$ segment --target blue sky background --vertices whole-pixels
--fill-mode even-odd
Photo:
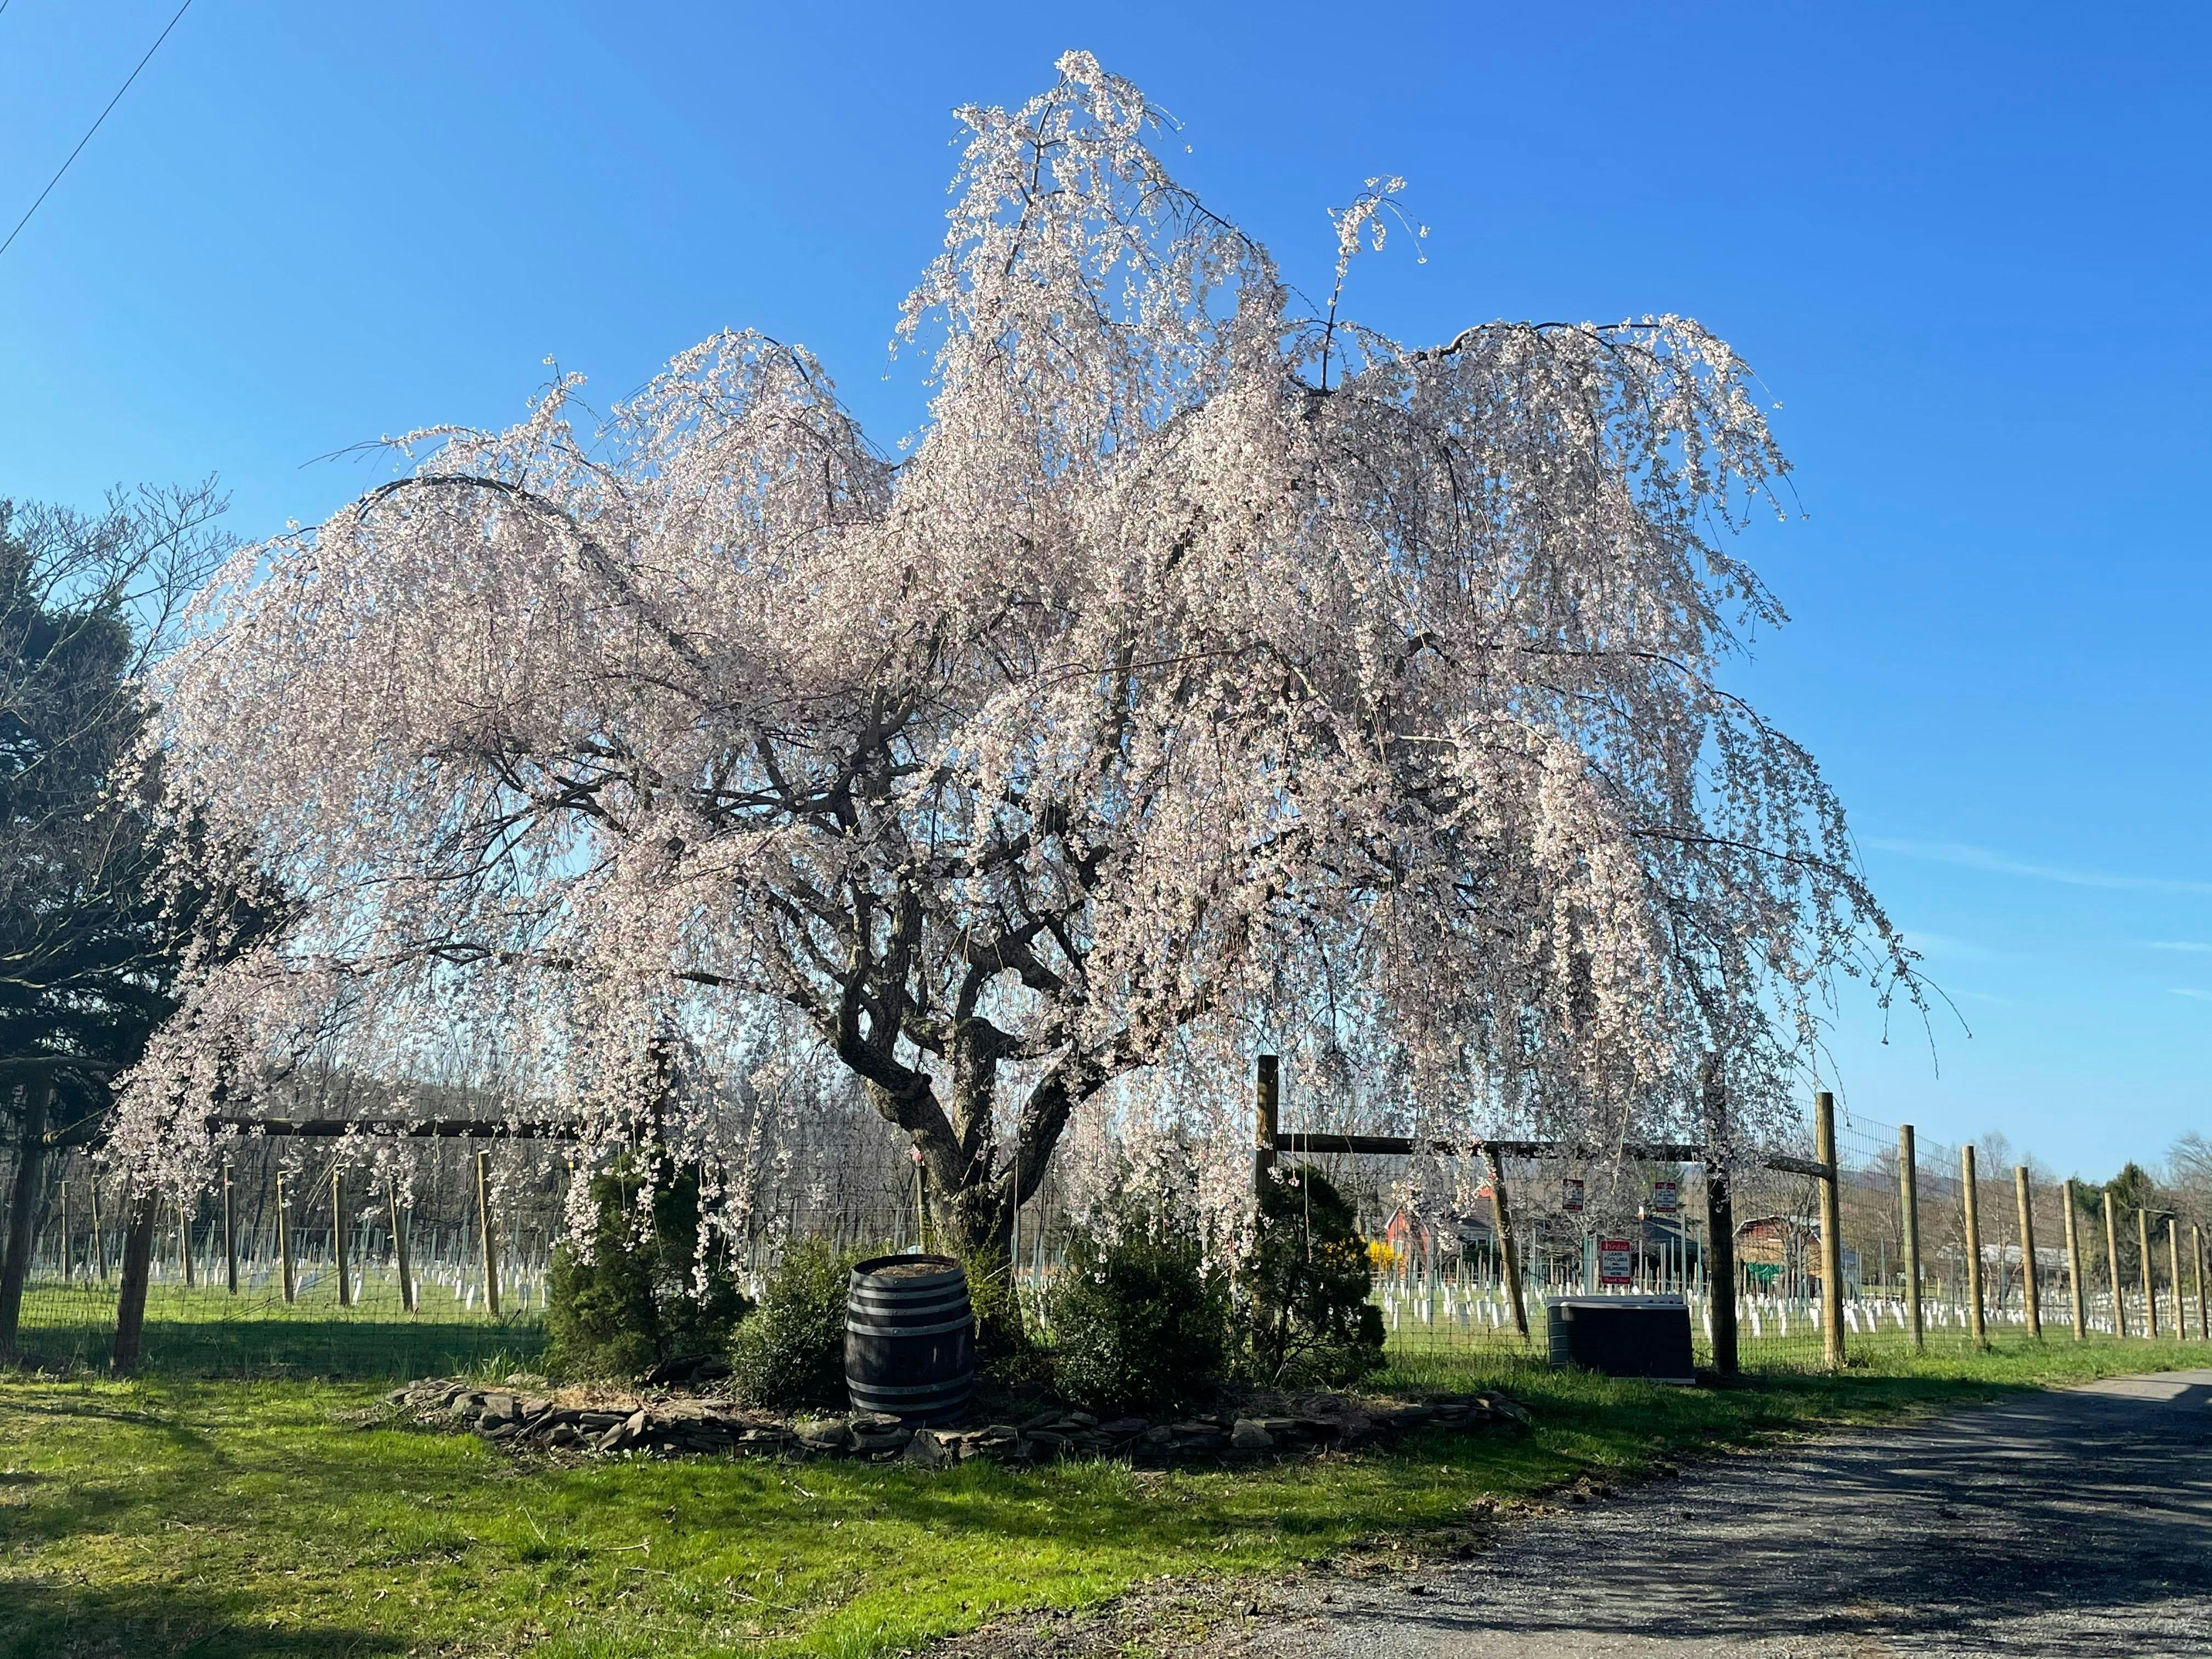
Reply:
[[[1927,1032],[1847,1000],[1837,1033],[1838,1084],[1850,1110],[1950,1139],[2000,1129],[2061,1170],[2100,1175],[2212,1123],[2212,793],[2207,787],[2207,273],[2212,14],[2201,7],[1625,5],[953,7],[293,3],[200,0],[0,265],[0,493],[90,502],[110,483],[223,475],[245,536],[317,518],[382,475],[364,462],[307,463],[360,441],[434,422],[510,422],[556,357],[611,400],[715,328],[749,325],[817,348],[882,440],[911,428],[921,406],[912,373],[884,374],[896,305],[940,237],[955,103],[1015,101],[1047,84],[1060,49],[1086,46],[1182,118],[1186,179],[1272,246],[1294,280],[1324,287],[1332,256],[1325,212],[1374,173],[1404,173],[1431,256],[1361,260],[1352,308],[1416,344],[1497,315],[1583,320],[1676,310],[1717,328],[1763,374],[1808,518],[1754,532],[1752,551],[1796,620],[1759,645],[1738,685],[1814,750],[1850,806],[1875,885],[1959,1006]],[[174,0],[11,0],[0,21],[0,221],[12,225],[171,15]]]

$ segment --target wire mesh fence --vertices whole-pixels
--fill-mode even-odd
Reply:
[[[544,1347],[549,1275],[569,1176],[559,1158],[517,1161],[495,1182],[468,1141],[430,1148],[415,1162],[405,1198],[347,1165],[343,1154],[246,1142],[217,1190],[190,1206],[165,1206],[156,1222],[143,1350],[146,1364],[169,1371],[395,1377],[536,1360]],[[1971,1149],[1912,1138],[1895,1127],[1844,1111],[1836,1121],[1840,1319],[1853,1352],[1964,1350],[2004,1334],[2209,1336],[2202,1231],[2188,1217],[2106,1207],[2102,1192],[2060,1182],[1994,1144]],[[1358,1207],[1389,1343],[1400,1357],[1541,1354],[1548,1304],[1564,1295],[1667,1293],[1686,1298],[1701,1363],[1711,1362],[1715,1285],[1703,1166],[1668,1161],[1587,1169],[1546,1158],[1505,1158],[1498,1167],[1510,1199],[1506,1247],[1486,1167],[1440,1171],[1406,1158],[1352,1153],[1313,1158]],[[118,1196],[86,1153],[57,1152],[43,1164],[17,1344],[23,1357],[50,1367],[104,1367],[113,1343],[125,1231]],[[1806,1169],[1752,1164],[1730,1172],[1739,1357],[1747,1370],[1812,1369],[1826,1363],[1821,1180]],[[928,1237],[910,1170],[872,1170],[833,1194],[812,1188],[776,1194],[738,1253],[739,1279],[754,1291],[789,1240],[820,1237],[840,1249],[915,1249]],[[1070,1232],[1066,1211],[1052,1186],[1024,1210],[1014,1239],[1016,1294],[1042,1323]],[[1809,1164],[1810,1125],[1801,1146],[1777,1149]],[[1522,1335],[1508,1262],[1517,1267]]]
[[[1966,1352],[2009,1334],[2209,1338],[2203,1225],[2189,1216],[2141,1206],[2107,1212],[2101,1193],[2012,1160],[2001,1141],[1973,1149],[1970,1223],[1967,1148],[1922,1139],[1864,1115],[1839,1111],[1835,1131],[1841,1322],[1850,1353]],[[1711,1362],[1714,1300],[1704,1168],[1695,1164],[1658,1163],[1587,1173],[1569,1162],[1531,1158],[1502,1162],[1528,1330],[1540,1349],[1549,1302],[1562,1296],[1669,1294],[1686,1299],[1700,1364]],[[1471,1349],[1522,1352],[1489,1182],[1429,1181],[1461,1201],[1422,1206],[1410,1158],[1334,1153],[1313,1161],[1362,1201],[1362,1228],[1375,1240],[1378,1301],[1393,1350],[1414,1356]],[[1820,1177],[1753,1162],[1730,1171],[1738,1355],[1746,1370],[1812,1370],[1826,1364]],[[1809,1121],[1800,1145],[1775,1149],[1809,1164],[1814,1149]],[[1601,1172],[1617,1199],[1608,1211],[1590,1194]]]
[[[570,1173],[565,1161],[459,1140],[413,1148],[406,1186],[380,1182],[354,1163],[359,1151],[245,1141],[215,1189],[191,1206],[163,1201],[155,1220],[144,1318],[143,1364],[159,1371],[201,1375],[287,1374],[392,1379],[488,1366],[529,1369],[543,1353],[554,1249],[560,1239]],[[117,1185],[85,1152],[67,1151],[42,1159],[17,1340],[23,1362],[52,1369],[105,1368],[114,1346],[126,1226]],[[820,1238],[842,1252],[919,1249],[927,1235],[910,1167],[863,1171],[830,1191],[818,1182],[766,1196],[733,1263],[740,1284],[756,1293],[781,1252],[795,1238]],[[1056,1272],[1066,1225],[1049,1195],[1027,1206],[1018,1243],[1022,1299],[1037,1310]],[[0,1194],[13,1190],[12,1173],[0,1162]],[[506,1158],[496,1179],[488,1164]]]

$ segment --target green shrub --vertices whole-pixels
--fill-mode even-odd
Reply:
[[[1239,1275],[1244,1343],[1243,1365],[1255,1382],[1278,1387],[1342,1386],[1357,1382],[1382,1366],[1384,1335],[1380,1310],[1371,1304],[1372,1271],[1365,1240],[1357,1232],[1355,1210],[1318,1170],[1304,1166],[1275,1173],[1262,1190],[1254,1240]]]
[[[1079,1232],[1073,1239],[1048,1304],[1054,1378],[1061,1395],[1084,1407],[1152,1412],[1169,1411],[1212,1392],[1222,1378],[1231,1321],[1229,1297],[1221,1277],[1206,1267],[1200,1240],[1190,1228],[1158,1214],[1127,1217],[1111,1243]]]
[[[731,1345],[732,1380],[739,1396],[757,1406],[777,1408],[811,1407],[838,1409],[846,1404],[843,1359],[849,1273],[863,1252],[836,1249],[817,1238],[792,1245],[763,1286],[758,1308],[739,1328]]]
[[[594,1178],[590,1188],[596,1218],[590,1260],[566,1243],[553,1254],[547,1308],[548,1361],[564,1376],[630,1378],[677,1358],[721,1352],[750,1305],[726,1267],[710,1251],[703,1296],[696,1281],[700,1193],[695,1170],[675,1175],[653,1197],[649,1231],[641,1231],[635,1169],[625,1167]]]
[[[953,1250],[966,1273],[971,1308],[975,1317],[975,1362],[979,1385],[1001,1392],[1018,1392],[1049,1381],[1050,1359],[1036,1341],[1021,1308],[1012,1263],[1006,1256],[993,1250]]]

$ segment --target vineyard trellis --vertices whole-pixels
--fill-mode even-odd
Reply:
[[[1378,1296],[1394,1346],[1418,1352],[1525,1345],[1553,1295],[1669,1292],[1686,1299],[1701,1364],[1759,1370],[1834,1366],[1851,1347],[1971,1348],[2006,1333],[2081,1339],[2166,1334],[2211,1340],[2204,1218],[2142,1208],[2123,1218],[2106,1191],[2094,1213],[2076,1182],[2036,1176],[2026,1163],[1984,1171],[1973,1147],[1937,1144],[1817,1097],[1796,1145],[1743,1153],[1717,1179],[1698,1144],[1661,1144],[1590,1148],[1529,1140],[1443,1141],[1407,1136],[1281,1131],[1279,1072],[1264,1060],[1257,1071],[1255,1178],[1288,1155],[1310,1159],[1362,1203],[1363,1226],[1378,1242]],[[1583,1206],[1583,1171],[1610,1173],[1615,1192],[1666,1193],[1667,1206],[1628,1197],[1607,1213]],[[1607,1230],[1625,1236],[1633,1267],[1625,1285],[1598,1283],[1595,1244]],[[1438,1160],[1479,1160],[1484,1172],[1476,1206],[1461,1201],[1465,1183],[1424,1177]]]
[[[1844,1343],[1922,1348],[1966,1347],[2010,1332],[2081,1338],[2166,1334],[2209,1338],[2202,1220],[2091,1201],[2073,1182],[2033,1178],[2027,1164],[1984,1169],[1972,1147],[1946,1146],[1860,1115],[1837,1110],[1823,1145],[1817,1109],[1797,1145],[1746,1156],[1717,1183],[1694,1143],[1582,1149],[1530,1140],[1444,1143],[1401,1136],[1280,1130],[1279,1070],[1262,1060],[1254,1115],[1255,1177],[1286,1157],[1317,1164],[1353,1198],[1376,1247],[1377,1297],[1395,1349],[1413,1354],[1470,1348],[1525,1355],[1551,1297],[1619,1290],[1684,1296],[1703,1363],[1727,1367],[1730,1310],[1738,1364],[1753,1370],[1832,1364]],[[506,1358],[527,1365],[542,1346],[547,1279],[569,1177],[558,1125],[512,1121],[326,1118],[264,1122],[233,1142],[219,1184],[196,1206],[165,1205],[154,1233],[146,1306],[148,1363],[185,1370],[410,1375]],[[88,1148],[52,1151],[39,1171],[18,1347],[37,1364],[101,1367],[112,1355],[126,1218]],[[916,1167],[888,1140],[826,1184],[795,1184],[763,1208],[740,1251],[740,1274],[755,1284],[792,1237],[902,1248],[927,1242]],[[1017,1230],[1017,1291],[1041,1313],[1071,1224],[1057,1182],[1046,1182]],[[362,1168],[363,1146],[400,1138],[417,1142],[406,1195]],[[1438,1160],[1474,1160],[1483,1171],[1474,1207],[1430,1177]],[[1629,1246],[1626,1284],[1596,1284],[1596,1244],[1610,1232]],[[1583,1208],[1586,1184],[1614,1195]]]

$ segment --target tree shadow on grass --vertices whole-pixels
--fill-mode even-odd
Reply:
[[[248,1625],[227,1599],[190,1590],[151,1587],[114,1589],[88,1586],[12,1583],[0,1600],[0,1659],[363,1659],[404,1651],[407,1643],[399,1636],[352,1625],[307,1629]]]
[[[519,1367],[534,1363],[544,1349],[544,1333],[533,1323],[337,1317],[241,1318],[171,1322],[150,1316],[144,1326],[142,1370],[156,1376],[225,1377],[294,1376],[385,1381],[472,1370],[490,1359],[512,1358]],[[107,1363],[112,1332],[40,1328],[27,1323],[21,1340],[24,1349],[51,1370],[101,1371]]]

